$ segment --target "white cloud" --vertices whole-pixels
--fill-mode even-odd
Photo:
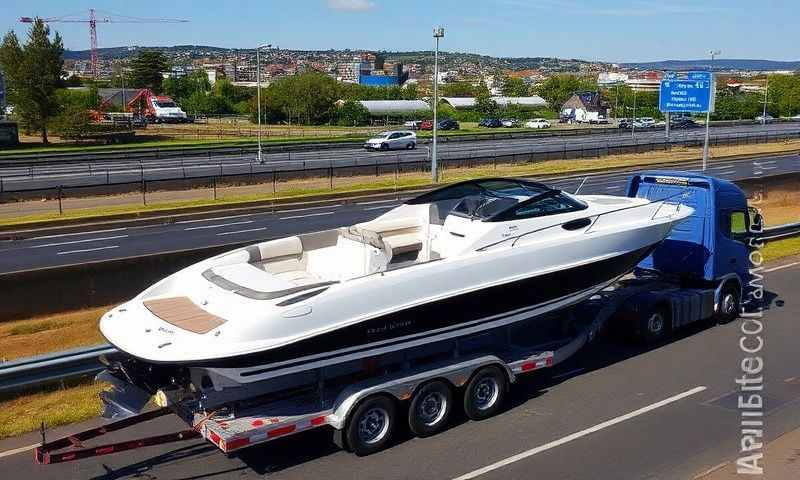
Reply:
[[[338,10],[357,11],[363,11],[371,9],[375,6],[374,2],[367,0],[328,0],[327,3],[329,8]]]

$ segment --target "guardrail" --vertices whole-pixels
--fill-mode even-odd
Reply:
[[[0,364],[0,393],[19,391],[78,377],[92,375],[102,370],[103,367],[99,360],[100,356],[113,354],[117,350],[108,344],[102,344],[90,347],[82,348],[6,362]],[[773,241],[794,236],[800,236],[800,222],[765,228],[758,238],[766,242]]]

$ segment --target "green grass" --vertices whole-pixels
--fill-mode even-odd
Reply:
[[[800,254],[800,237],[794,237],[767,243],[761,251],[763,256],[764,262],[770,262],[787,257]]]

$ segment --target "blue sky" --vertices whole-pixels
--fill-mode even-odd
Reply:
[[[180,24],[134,24],[98,25],[98,46],[202,44],[226,47],[250,47],[264,42],[290,49],[320,49],[335,48],[403,50],[431,49],[431,28],[441,23],[447,30],[441,49],[504,56],[551,56],[610,61],[636,61],[703,58],[710,48],[722,49],[722,58],[752,58],[780,60],[800,60],[800,51],[797,47],[800,12],[797,0],[601,0],[252,0],[140,0],[136,2],[117,0],[3,0],[0,28],[24,33],[26,26],[16,22],[19,16],[55,17],[76,14],[73,18],[86,17],[90,6],[104,13],[142,17],[186,18],[192,22]],[[89,48],[88,25],[62,23],[51,25],[63,35],[67,48],[78,50]]]

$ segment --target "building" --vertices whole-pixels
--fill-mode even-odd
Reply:
[[[510,105],[515,105],[521,108],[534,109],[545,108],[547,104],[546,100],[539,96],[517,97],[513,97],[497,96],[492,98],[498,106],[503,107]],[[476,104],[476,98],[472,97],[441,97],[440,100],[448,104],[457,110],[474,108]]]
[[[428,112],[431,110],[430,106],[427,102],[420,100],[368,100],[359,102],[369,111],[371,117],[393,117],[412,118],[420,112]]]
[[[337,80],[347,83],[359,83],[362,63],[359,57],[355,57],[354,59],[348,62],[339,63],[337,66]]]
[[[597,82],[599,87],[605,87],[618,85],[623,84],[627,81],[629,77],[627,74],[618,72],[600,72],[598,76]]]
[[[645,72],[638,72],[634,75],[629,75],[624,83],[633,90],[638,92],[653,91],[658,92],[660,89],[660,83],[663,76],[663,72],[650,71]]]
[[[587,91],[585,92],[577,92],[570,97],[562,106],[560,110],[560,117],[570,121],[581,122],[587,122],[603,118],[607,118],[608,108],[604,103],[599,92],[593,91]]]

